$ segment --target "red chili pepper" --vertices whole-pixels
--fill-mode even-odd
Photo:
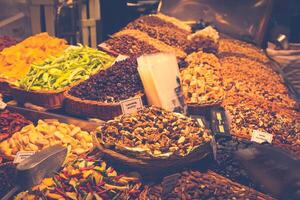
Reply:
[[[90,167],[85,167],[79,169],[82,171],[94,169],[94,166],[88,166]]]
[[[63,191],[56,187],[55,190],[55,191],[61,195],[66,198],[68,198],[68,197]]]
[[[125,176],[123,175],[119,175],[113,178],[117,181],[121,178]]]

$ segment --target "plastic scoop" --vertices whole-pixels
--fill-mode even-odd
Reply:
[[[282,199],[300,199],[300,164],[298,160],[293,159],[290,155],[283,151],[279,149],[273,147],[269,145],[268,146],[255,144],[249,148],[238,150],[235,154],[237,158],[241,163],[248,173],[252,179],[262,185],[264,190],[272,195],[277,198]]]
[[[4,200],[8,200],[12,198],[17,192],[25,190],[40,183],[43,179],[43,178],[51,176],[55,172],[61,167],[64,161],[67,154],[67,148],[60,145],[55,145],[40,151],[22,161],[21,163],[17,165],[17,185],[1,199]]]

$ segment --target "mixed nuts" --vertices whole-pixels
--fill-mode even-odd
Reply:
[[[149,157],[159,157],[163,158],[173,156],[171,155],[180,156],[185,156],[187,155],[202,144],[209,142],[211,139],[210,130],[200,127],[197,121],[182,115],[178,113],[174,113],[154,107],[147,107],[133,114],[120,116],[111,121],[109,121],[99,128],[97,132],[97,136],[100,143],[110,148],[114,148],[118,151],[122,151],[126,150],[130,153],[134,153],[144,158]]]

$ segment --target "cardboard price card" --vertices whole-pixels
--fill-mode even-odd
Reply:
[[[141,109],[143,108],[143,104],[141,98],[142,97],[133,97],[135,98],[131,98],[120,102],[122,110],[123,115],[124,114],[128,114],[136,112]]]
[[[252,134],[251,141],[256,142],[260,144],[264,142],[267,142],[271,144],[273,139],[273,135],[268,133],[257,130],[253,130]]]
[[[17,164],[21,162],[27,158],[35,154],[35,151],[19,151],[15,157],[13,163]]]

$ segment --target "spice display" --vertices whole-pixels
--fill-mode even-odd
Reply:
[[[69,92],[69,94],[82,99],[89,100],[98,101],[108,103],[118,102],[129,98],[134,96],[143,91],[143,86],[138,73],[137,68],[137,63],[136,59],[128,59],[121,61],[117,62],[109,68],[100,72],[92,77],[86,81],[72,88]]]
[[[98,50],[90,48],[86,46],[78,45],[80,46],[73,46],[68,49],[60,56],[56,58],[50,58],[41,63],[36,63],[32,64],[29,73],[19,81],[19,86],[27,90],[55,90],[63,88],[77,81],[82,80],[88,79],[90,75],[94,74],[99,71],[105,69],[111,65],[114,60],[114,58],[107,54]]]
[[[12,189],[15,185],[16,181],[16,177],[17,173],[16,167],[13,163],[9,162],[11,163],[0,164],[0,198],[1,198]]]
[[[214,55],[211,55],[202,52],[198,52],[190,57],[196,57],[197,54],[200,54],[200,59],[195,59],[189,66],[181,71],[182,88],[185,99],[188,104],[198,104],[196,105],[213,104],[219,102],[221,102],[225,95],[222,84],[221,79],[221,75],[218,66],[219,68],[221,63],[213,62],[216,66],[209,64],[210,58],[217,59]],[[188,60],[192,60],[189,57]],[[202,54],[207,54],[205,55],[202,56]],[[205,59],[201,59],[202,57]]]
[[[112,50],[117,52],[120,53],[124,51],[122,48],[125,48],[124,47],[124,43],[118,45],[121,49],[117,49],[116,46],[114,39],[120,37],[124,36],[128,36],[135,40],[138,40],[147,44],[151,46],[159,52],[173,53],[174,54],[179,58],[184,58],[186,55],[186,53],[180,49],[179,48],[170,46],[156,39],[152,38],[145,33],[142,32],[137,30],[123,30],[113,35],[114,38],[104,43],[110,45],[111,45]],[[132,43],[128,40],[125,44],[127,44],[128,45],[127,50],[130,54],[128,55],[134,56],[138,56],[136,55],[135,54],[135,49],[141,49],[144,54],[144,50],[145,51],[143,46],[137,47]],[[136,52],[139,53],[139,51]],[[139,43],[142,44],[144,43]],[[124,54],[127,55],[129,54]]]
[[[245,200],[250,199],[264,199],[266,200],[273,199],[272,197],[265,195],[250,188],[236,183],[231,181],[226,178],[215,173],[211,171],[206,172],[192,171],[184,171],[184,172],[170,176],[169,180],[161,184],[162,189],[157,188],[160,186],[147,188],[146,192],[141,193],[141,200],[148,199],[150,195],[152,200],[166,199],[171,200],[175,200],[184,199],[189,200],[196,199],[200,200],[215,199],[241,199]],[[159,191],[162,191],[161,197],[157,198]],[[166,190],[171,192],[163,192]]]
[[[28,38],[14,46],[7,48],[0,52],[0,77],[4,78],[13,79],[17,79],[21,78],[27,74],[30,69],[30,65],[35,62],[36,63],[40,62],[47,58],[51,56],[57,56],[63,52],[67,47],[65,40],[49,36],[47,33],[41,33],[34,36]]]
[[[222,37],[219,41],[219,54],[226,53],[241,54],[249,58],[256,60],[260,62],[265,63],[269,62],[269,61],[268,57],[264,54],[262,50],[248,43],[233,39],[223,38]]]
[[[243,93],[248,94],[266,99],[272,104],[280,106],[284,108],[296,108],[296,102],[292,99],[289,96],[287,88],[284,86],[283,81],[280,76],[269,67],[260,63],[255,61],[248,58],[235,56],[227,56],[219,60],[222,64],[222,66],[220,69],[222,77],[222,81],[224,86],[225,91],[228,93],[238,94]]]
[[[219,34],[215,29],[210,26],[209,26],[205,28],[201,30],[200,30],[195,33],[188,36],[189,44],[185,49],[186,52],[189,53],[200,51],[200,50],[209,53],[216,53],[218,52],[218,48]]]
[[[207,53],[200,51],[199,51],[188,55],[185,59],[185,63],[186,62],[189,64],[199,65],[200,64],[207,64],[212,66],[217,69],[214,70],[216,70],[221,68],[221,64],[219,58],[215,55],[211,53]]]
[[[140,154],[143,158],[148,157],[159,157],[163,158],[173,156],[185,156],[187,155],[202,144],[211,141],[211,136],[209,130],[200,127],[196,120],[184,116],[180,114],[167,111],[154,107],[148,107],[150,108],[145,108],[133,114],[120,116],[111,121],[109,121],[99,128],[97,135],[99,142],[109,147],[113,147],[118,151],[125,150]]]
[[[24,200],[35,199],[39,200],[48,199],[61,199],[84,200],[82,199],[90,200],[94,199],[98,200],[105,199],[109,199],[113,200],[118,199],[125,199],[129,200],[137,199],[139,193],[141,184],[138,178],[125,176],[121,174],[119,175],[113,168],[108,166],[103,160],[99,159],[100,154],[95,156],[91,156],[80,158],[70,163],[66,164],[62,170],[51,178],[45,178],[42,183],[34,187],[29,191],[18,194],[15,200]]]
[[[0,143],[0,151],[5,155],[9,157],[14,157],[18,151],[38,151],[48,147],[52,145],[59,144],[63,145],[68,147],[69,154],[67,158],[72,159],[78,155],[88,152],[92,147],[92,139],[91,135],[87,132],[83,131],[78,127],[59,122],[53,119],[49,120],[39,120],[37,126],[31,125],[26,126],[16,133],[10,138]]]
[[[25,126],[31,124],[31,122],[26,119],[25,118],[25,117],[17,113],[9,111],[10,110],[2,110],[4,111],[0,111],[0,142],[6,139],[12,135],[13,134],[19,131]]]
[[[151,37],[159,40],[171,46],[176,47],[183,49],[187,46],[189,42],[187,39],[189,32],[186,31],[178,28],[172,24],[166,22],[162,20],[158,17],[154,16],[150,15],[152,16],[143,16],[132,22],[128,24],[125,28],[126,29],[131,29],[138,30],[147,34]]]
[[[8,36],[0,36],[0,52],[5,48],[9,47],[16,44],[18,42],[15,38]]]
[[[272,143],[280,147],[285,148],[293,152],[300,153],[300,139],[299,135],[300,131],[300,113],[296,111],[285,109],[280,108],[273,105],[263,99],[259,98],[254,98],[250,96],[235,95],[227,98],[223,103],[224,107],[228,113],[231,120],[231,133],[236,136],[241,138],[250,139],[253,132],[255,130],[269,133],[273,135],[273,141]]]

